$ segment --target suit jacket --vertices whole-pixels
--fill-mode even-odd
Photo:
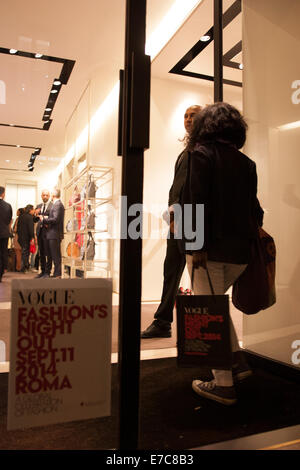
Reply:
[[[251,246],[251,242],[256,235],[258,225],[262,226],[263,218],[263,211],[257,198],[257,178],[255,162],[229,144],[215,142],[198,145],[190,155],[189,159],[186,183],[183,191],[182,204],[191,204],[193,208],[193,218],[195,214],[195,204],[204,204],[204,245],[202,250],[208,252],[208,259],[215,261],[240,264],[249,262]],[[196,229],[195,217],[193,223],[193,229]]]
[[[33,237],[34,239],[34,222],[33,217],[30,213],[25,213],[18,217],[17,231],[18,237],[18,242],[22,245],[28,244]]]
[[[172,206],[173,204],[180,203],[181,197],[181,193],[185,183],[187,173],[188,163],[188,153],[185,149],[178,157],[175,164],[173,184],[172,185],[169,192],[168,207]]]
[[[37,237],[39,236],[42,224],[42,222],[39,217],[35,216],[34,219],[35,224],[37,221],[36,232]],[[51,201],[48,204],[47,208],[44,214],[45,216],[49,216],[50,210],[52,206],[53,205]],[[40,213],[40,215],[43,208],[44,203],[43,203],[36,205],[36,209],[40,209],[41,210]]]
[[[64,206],[59,199],[53,203],[49,213],[48,219],[46,221],[46,225],[48,226],[47,231],[47,236],[46,234],[48,240],[55,239],[62,240],[64,237],[64,213],[65,211]]]
[[[2,199],[0,199],[0,238],[8,238],[10,235],[9,225],[12,219],[12,209],[11,205]]]

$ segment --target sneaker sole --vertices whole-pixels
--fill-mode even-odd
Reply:
[[[237,401],[236,397],[235,399],[223,398],[219,396],[213,394],[199,389],[199,388],[193,381],[192,386],[192,388],[198,395],[215,401],[222,404],[229,406],[235,404]]]
[[[163,334],[157,335],[150,335],[144,336],[142,333],[141,338],[142,339],[152,339],[159,338],[157,339],[162,338],[170,338],[171,336],[171,334],[169,333],[164,335]]]
[[[252,370],[246,370],[248,371],[244,371],[237,374],[233,377],[234,381],[240,382],[253,375],[253,374]]]

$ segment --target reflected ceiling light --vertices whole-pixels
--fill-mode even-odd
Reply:
[[[203,0],[176,0],[159,25],[146,42],[145,49],[145,53],[151,56],[152,61],[158,53],[159,53],[193,11]],[[118,81],[94,114],[90,120],[90,133],[92,137],[97,130],[107,119],[118,104],[120,82]],[[65,165],[67,165],[74,156],[75,154],[75,145],[73,144],[68,151],[57,167],[54,173],[54,178],[58,178]],[[76,140],[80,142],[87,142],[87,135],[88,129],[84,128],[81,133],[81,134]]]
[[[289,130],[293,129],[298,128],[300,127],[300,121],[293,121],[295,122],[288,123],[284,125],[280,126],[278,126],[278,129],[281,130]]]
[[[205,35],[200,38],[200,39],[202,42],[206,42],[210,40],[212,38],[208,35]]]
[[[61,81],[57,80],[55,80],[54,83],[54,85],[59,86],[57,85],[61,85]]]
[[[35,56],[35,58],[41,58],[43,55],[44,54],[36,53]]]
[[[53,89],[52,88],[51,93],[58,93],[58,90]]]
[[[145,51],[147,55],[150,55],[152,60],[154,59],[170,40],[174,35],[183,23],[192,12],[203,0],[176,0],[171,7],[158,26],[148,39],[147,38]]]
[[[15,49],[14,49],[10,49],[9,52],[11,54],[15,54],[19,51]]]

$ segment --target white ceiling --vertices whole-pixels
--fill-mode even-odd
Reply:
[[[54,0],[42,3],[37,0],[12,0],[1,3],[0,30],[0,48],[13,48],[24,52],[39,53],[49,56],[76,61],[67,85],[62,85],[51,118],[53,120],[49,130],[26,129],[10,126],[0,126],[0,168],[26,169],[32,151],[36,148],[42,148],[35,164],[34,175],[55,168],[66,151],[64,141],[65,126],[90,78],[99,67],[105,67],[116,70],[123,69],[125,28],[125,0]],[[62,67],[61,63],[0,53],[0,86],[5,84],[6,92],[5,104],[0,98],[0,123],[42,128],[43,123],[42,119],[54,78],[59,78]],[[152,72],[154,76],[200,83],[198,79],[168,74],[169,71],[212,25],[212,10],[213,0],[203,0],[200,5],[154,61],[152,65]],[[147,36],[149,36],[172,5],[175,0],[147,0]],[[189,65],[189,69],[212,75],[212,43]],[[241,26],[239,18],[224,33],[224,52],[241,38]],[[224,71],[224,75],[240,81],[242,73],[238,70],[231,69]],[[233,0],[224,0],[224,10],[231,4]]]

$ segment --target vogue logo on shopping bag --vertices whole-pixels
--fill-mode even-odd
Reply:
[[[229,300],[227,295],[197,295],[193,296],[177,296],[176,303],[177,315],[178,357],[178,366],[197,366],[212,367],[216,368],[221,367],[231,367],[232,355],[231,350],[229,320]]]

